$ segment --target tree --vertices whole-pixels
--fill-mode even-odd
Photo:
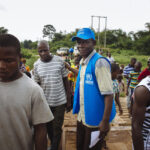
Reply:
[[[145,27],[149,30],[150,33],[150,23],[145,23]]]
[[[4,34],[8,33],[8,29],[4,28],[5,27],[0,27],[0,34]]]
[[[32,41],[30,40],[24,40],[23,45],[23,47],[27,49],[31,49],[32,47]]]
[[[150,54],[150,35],[146,35],[148,36],[144,36],[134,42],[134,46],[133,49],[145,54]]]
[[[65,36],[62,34],[62,32],[58,33],[54,33],[54,37],[52,41],[54,42],[58,41],[63,40]]]
[[[56,30],[53,25],[47,24],[49,25],[45,25],[43,29],[43,37],[48,37],[50,41],[52,38],[53,40],[54,35],[56,31]]]

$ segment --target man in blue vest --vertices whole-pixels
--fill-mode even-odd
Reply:
[[[75,93],[74,95],[73,114],[78,113],[77,124],[77,150],[100,150],[102,146],[103,140],[109,130],[109,122],[111,122],[115,116],[116,113],[113,98],[113,92],[111,76],[111,70],[110,63],[107,59],[100,55],[93,49],[96,44],[94,32],[91,29],[87,28],[83,28],[78,31],[77,36],[72,37],[72,41],[77,41],[77,47],[82,57],[82,59],[80,62],[80,67],[77,79]],[[100,140],[92,147],[90,147],[91,143],[91,132],[94,131],[99,131],[100,129],[100,134],[99,136]]]

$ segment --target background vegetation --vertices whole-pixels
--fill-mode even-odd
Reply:
[[[120,29],[111,30],[107,29],[106,34],[107,40],[106,42],[107,46],[106,50],[103,46],[104,44],[104,39],[105,31],[100,32],[100,44],[97,43],[96,48],[96,50],[103,49],[105,56],[107,51],[110,51],[115,59],[119,64],[123,64],[126,65],[130,62],[130,58],[135,56],[138,60],[142,62],[143,66],[143,68],[146,67],[147,59],[150,54],[150,23],[145,23],[145,30],[141,30],[135,33],[132,31],[128,33],[127,33]],[[50,45],[51,53],[55,54],[57,49],[61,47],[65,47],[74,48],[74,47],[76,43],[71,41],[71,38],[77,34],[78,29],[77,29],[73,32],[68,33],[64,32],[56,32],[56,30],[53,26],[53,25],[48,24],[50,25],[45,25],[43,28],[43,38],[47,37]],[[25,40],[21,42],[22,52],[23,57],[27,59],[27,63],[32,69],[34,61],[37,60],[38,56],[36,48],[37,48],[37,41]],[[9,31],[3,27],[0,27],[0,34],[8,33]],[[97,41],[98,34],[95,30],[94,33],[95,32],[96,39]]]

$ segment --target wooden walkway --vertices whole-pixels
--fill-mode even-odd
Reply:
[[[131,121],[129,117],[128,117],[129,115],[126,106],[126,98],[120,98],[121,103],[123,111],[123,115],[121,116],[118,115],[118,113],[117,114],[113,123],[112,124],[111,129],[107,143],[109,150],[130,150],[132,149],[131,132]],[[77,117],[76,115],[72,115],[71,111],[70,113],[66,114],[65,113],[65,118],[63,127],[62,142],[62,150],[76,150],[76,123]],[[118,112],[118,108],[117,107],[117,112]]]

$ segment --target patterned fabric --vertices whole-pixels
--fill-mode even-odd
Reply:
[[[68,76],[68,80],[73,82],[73,89],[75,92],[75,87],[77,78],[77,74],[76,76],[73,72],[69,71]],[[79,69],[75,66],[71,68],[77,69]]]
[[[47,101],[50,106],[58,106],[66,103],[67,102],[66,100],[65,87],[64,89],[63,78],[66,77],[67,77],[68,73],[66,69],[65,68],[64,61],[59,57],[54,55],[51,61],[44,63],[46,62],[42,62],[39,58],[36,63],[35,61],[34,68],[34,78],[35,82],[40,83],[40,85],[42,88],[46,97]]]
[[[142,128],[142,132],[144,143],[144,150],[150,150],[150,106],[147,106],[145,114],[145,117]],[[150,92],[150,76],[149,76],[145,78],[138,84],[137,88],[139,86],[145,86]]]
[[[141,72],[131,71],[129,75],[129,79],[130,77],[131,79],[129,87],[134,89],[138,84],[139,82],[138,81],[138,77]]]
[[[113,80],[113,94],[116,95],[114,94],[119,93],[119,85],[117,80],[115,80],[117,79]]]
[[[130,72],[134,70],[134,66],[133,68],[130,64],[124,68],[123,73],[124,77],[125,75],[129,76]],[[128,79],[126,80],[127,82],[128,84]]]
[[[21,62],[20,69],[21,72],[25,72],[26,70],[26,69],[25,65]]]
[[[143,150],[150,150],[150,107],[149,105],[146,109],[144,122],[143,123],[142,132],[144,143],[144,145],[145,149]]]
[[[120,93],[123,92],[124,83],[123,79],[121,82],[118,82],[119,90]]]
[[[130,72],[134,70],[134,66],[133,68],[129,63],[129,65],[125,67],[123,71],[123,75],[129,75]]]

